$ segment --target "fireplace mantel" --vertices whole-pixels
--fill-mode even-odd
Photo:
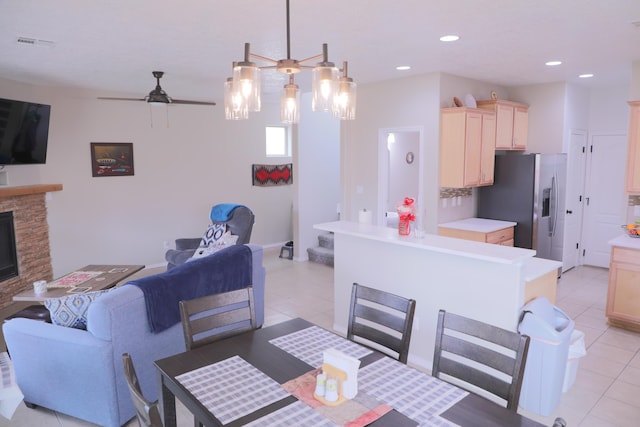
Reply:
[[[56,191],[61,191],[63,187],[62,184],[42,184],[40,185],[28,185],[24,186],[4,187],[0,187],[0,199],[5,198],[17,196],[29,195],[34,194],[44,193]]]

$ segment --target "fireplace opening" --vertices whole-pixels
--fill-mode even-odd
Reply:
[[[4,212],[0,214],[0,281],[3,281],[13,277],[18,276],[18,270],[16,248],[15,233],[14,229],[13,216],[13,212]]]

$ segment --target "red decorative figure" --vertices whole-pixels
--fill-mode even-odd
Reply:
[[[405,197],[402,205],[398,206],[397,210],[399,217],[398,227],[398,231],[400,235],[410,235],[410,223],[415,221],[415,216],[414,212],[415,206],[414,204],[415,202],[413,198]]]

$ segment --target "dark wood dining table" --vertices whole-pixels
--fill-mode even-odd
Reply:
[[[303,319],[297,318],[291,320],[238,335],[195,349],[156,361],[161,392],[160,405],[165,427],[173,427],[177,426],[175,398],[178,398],[195,417],[206,426],[221,426],[230,427],[241,426],[294,403],[298,399],[291,395],[254,411],[246,415],[224,424],[176,378],[181,375],[233,357],[238,356],[281,385],[318,368],[308,364],[268,341],[311,327],[315,325]],[[520,415],[473,393],[470,393],[441,414],[442,418],[464,427],[544,427],[542,424]],[[416,426],[419,423],[393,409],[369,425],[373,427],[393,426],[393,427]],[[361,359],[361,368],[388,356],[375,351]],[[416,375],[425,374],[415,369]]]

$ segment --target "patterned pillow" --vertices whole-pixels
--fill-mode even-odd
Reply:
[[[87,312],[90,304],[97,298],[109,290],[102,290],[93,292],[71,295],[58,298],[47,299],[44,304],[50,312],[52,324],[79,329],[86,329],[87,325]]]
[[[226,224],[219,224],[215,223],[208,226],[207,230],[200,243],[200,247],[206,247],[211,245],[215,245],[220,239],[220,243],[222,243],[222,238],[226,231]]]

